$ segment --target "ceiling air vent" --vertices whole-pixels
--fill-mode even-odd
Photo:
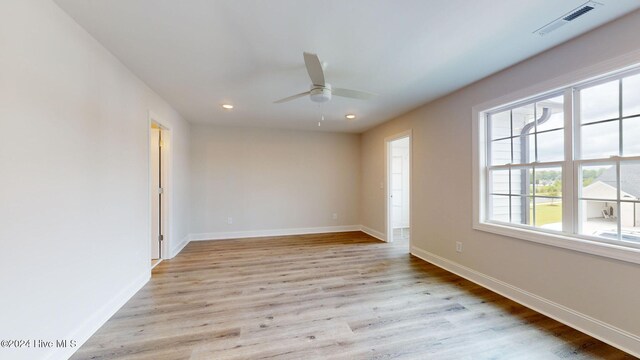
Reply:
[[[536,30],[532,33],[544,36],[557,29],[576,19],[585,14],[595,9],[600,6],[603,6],[603,4],[593,1],[588,1],[551,22]]]
[[[594,7],[592,6],[586,5],[579,9],[564,17],[563,20],[567,21],[571,21],[584,14],[594,9]]]

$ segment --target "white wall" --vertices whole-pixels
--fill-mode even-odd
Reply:
[[[2,0],[0,4],[0,217],[0,339],[83,340],[149,277],[149,231],[148,110],[152,111],[171,125],[174,138],[174,225],[171,235],[174,239],[185,239],[188,233],[188,140],[189,126],[176,112],[139,80],[50,0]],[[49,351],[29,349],[11,350],[0,348],[0,359],[39,359]],[[54,349],[54,358],[66,358],[69,352]]]
[[[208,125],[194,125],[191,137],[192,196],[191,201],[191,231],[195,238],[204,239],[219,237],[230,232],[241,232],[240,237],[254,231],[359,225],[358,213],[360,176],[359,171],[360,158],[359,135],[240,127],[228,127]],[[233,217],[233,224],[227,224],[227,217]],[[338,213],[338,220],[333,220],[332,213]]]
[[[638,265],[492,234],[472,229],[472,107],[583,67],[589,66],[640,49],[639,27],[640,12],[635,12],[601,28],[395,119],[364,133],[361,140],[362,168],[361,201],[361,224],[383,233],[385,224],[385,190],[378,188],[385,175],[384,138],[412,128],[413,161],[412,182],[412,244],[418,253],[435,255],[443,261],[465,267],[469,274],[486,275],[504,283],[505,288],[516,287],[540,297],[632,334],[630,343],[623,344],[640,355],[640,313],[637,308],[640,303],[640,269]],[[464,242],[464,253],[455,253],[455,241]]]

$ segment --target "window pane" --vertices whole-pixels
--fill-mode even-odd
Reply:
[[[536,105],[538,118],[542,119],[537,126],[537,132],[548,130],[562,128],[564,127],[564,96],[559,96],[557,97],[539,102]],[[548,112],[548,119],[545,121],[541,121],[545,119],[544,112],[545,107]]]
[[[552,168],[536,168],[535,175],[535,192],[537,196],[558,197],[562,197],[562,169],[559,167],[554,167]]]
[[[580,202],[581,217],[580,215],[580,234],[600,237],[611,240],[617,240],[618,233],[617,228],[617,218],[618,214],[616,202],[610,202],[598,201],[584,200]]]
[[[636,115],[640,114],[640,74],[633,76],[623,79],[623,116],[627,116]]]
[[[533,195],[533,168],[524,168],[520,169],[516,168],[511,170],[511,194],[520,195]]]
[[[506,140],[491,141],[491,165],[501,165],[511,163],[511,139],[504,139]]]
[[[640,162],[622,162],[620,166],[620,178],[621,196],[621,200],[640,200]]]
[[[615,165],[595,165],[593,166],[584,166],[581,168],[582,180],[582,191],[580,197],[585,198],[617,200],[617,177]]]
[[[491,139],[505,138],[511,136],[511,120],[510,111],[507,111],[499,113],[490,115],[490,123]]]
[[[625,119],[623,121],[623,150],[624,156],[640,156],[640,117],[635,118]]]
[[[490,172],[491,186],[490,192],[500,194],[509,194],[509,170],[494,170]]]
[[[562,231],[562,202],[560,198],[547,198],[535,197],[535,226],[551,230]]]
[[[619,117],[619,80],[615,80],[610,82],[581,90],[580,93],[580,102],[581,110],[580,117],[583,124],[596,121],[610,119]]]
[[[557,130],[538,134],[537,135],[537,148],[538,160],[539,162],[562,161],[564,160],[564,130]]]
[[[532,197],[511,196],[511,222],[517,224],[528,225],[532,225],[532,214],[531,210],[532,204]]]
[[[640,243],[640,203],[636,202],[622,202],[620,211],[622,231],[622,240],[635,243]]]
[[[500,221],[509,222],[509,196],[492,195],[490,198],[490,219]]]
[[[519,136],[523,134],[532,134],[535,130],[533,125],[534,117],[534,104],[531,104],[516,108],[512,110],[513,130],[513,136]]]
[[[523,164],[530,163],[535,161],[535,138],[533,134],[531,135],[521,136],[513,138],[513,164]]]
[[[612,121],[610,122],[586,125],[581,127],[581,159],[607,158],[613,155],[619,155],[619,121]]]

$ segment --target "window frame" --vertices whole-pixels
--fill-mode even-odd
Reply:
[[[489,115],[532,104],[558,97],[563,96],[563,104],[565,114],[568,108],[566,104],[571,95],[569,95],[567,90],[560,90],[546,93],[501,107],[484,111],[481,120],[483,122],[485,142],[486,143],[484,164],[485,176],[484,196],[486,197],[484,205],[484,214],[490,214],[491,203],[488,198],[494,194],[490,191],[491,179],[491,171],[500,170],[507,170],[532,168],[535,175],[535,168],[561,167],[563,173],[562,182],[562,194],[563,231],[558,231],[547,229],[536,228],[528,225],[496,220],[490,220],[485,216],[483,220],[487,223],[495,223],[500,225],[546,232],[553,234],[565,234],[565,213],[572,218],[573,208],[569,205],[565,205],[564,196],[566,188],[565,173],[572,172],[567,165],[567,132],[571,131],[571,123],[566,120],[571,119],[572,113],[564,117],[564,123],[562,128],[553,129],[547,131],[556,131],[562,129],[565,137],[564,142],[564,147],[565,159],[561,161],[557,161],[541,162],[537,161],[538,148],[536,140],[536,159],[528,163],[512,163],[497,165],[490,164],[491,150],[490,144],[497,139],[488,140],[489,128]],[[545,197],[536,195],[535,190],[532,196],[535,211],[535,197]],[[512,144],[511,154],[513,158],[513,142]],[[514,195],[510,190],[510,200]],[[537,128],[534,133],[537,137]],[[513,132],[510,138],[514,137]]]
[[[581,177],[581,165],[587,164],[601,163],[605,160],[616,164],[620,184],[620,162],[640,161],[640,156],[629,157],[615,156],[605,159],[579,159],[574,154],[580,154],[580,108],[578,91],[606,82],[640,73],[640,50],[612,60],[566,74],[560,77],[534,85],[526,89],[474,106],[472,110],[473,147],[473,228],[479,230],[543,244],[640,264],[640,244],[622,243],[618,240],[612,240],[578,233],[580,217],[579,201],[581,189],[579,185]],[[517,168],[519,164],[489,165],[490,148],[487,143],[488,125],[487,117],[489,113],[496,113],[534,102],[564,95],[564,160],[559,162],[539,162],[544,167],[562,167],[562,223],[563,231],[544,229],[502,221],[488,220],[490,189],[490,169],[506,169]],[[617,205],[621,204],[619,183]],[[621,216],[617,216],[618,229],[620,229]],[[525,165],[537,166],[537,162]],[[623,134],[620,126],[621,140]],[[619,120],[624,118],[621,113]]]

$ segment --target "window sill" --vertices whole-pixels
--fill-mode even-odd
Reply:
[[[484,222],[474,223],[473,229],[478,230],[542,244],[580,252],[604,257],[619,260],[636,264],[640,264],[640,249],[599,242],[570,236],[518,228],[503,225],[495,223]]]

